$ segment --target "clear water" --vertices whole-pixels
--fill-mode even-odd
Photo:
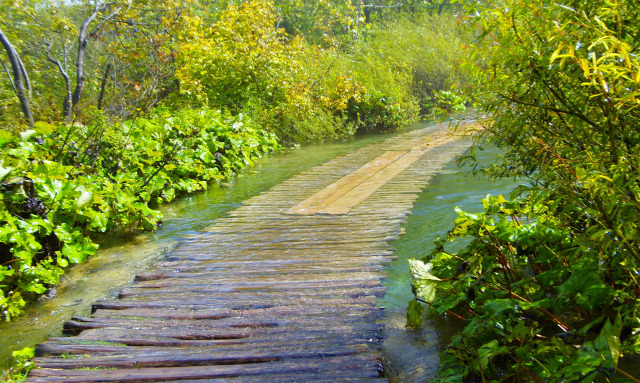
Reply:
[[[173,249],[182,238],[205,228],[213,221],[241,205],[243,201],[268,189],[306,169],[365,146],[388,138],[392,134],[381,134],[356,138],[349,141],[287,149],[258,161],[254,167],[242,171],[235,179],[210,187],[208,191],[183,198],[161,208],[165,216],[163,226],[153,233],[145,233],[129,239],[103,239],[99,254],[85,263],[74,267],[67,273],[51,298],[44,298],[27,309],[24,315],[9,323],[0,323],[0,367],[10,366],[12,351],[33,346],[51,336],[60,336],[63,322],[74,316],[89,316],[91,304],[95,301],[115,296],[119,290],[132,282],[134,275],[148,267]],[[407,302],[413,298],[407,258],[420,258],[429,252],[435,238],[443,234],[450,228],[455,217],[454,207],[459,206],[464,210],[479,210],[481,198],[490,193],[494,195],[511,191],[514,181],[506,180],[495,182],[479,177],[473,178],[461,174],[453,161],[437,176],[433,178],[413,208],[412,214],[404,226],[406,233],[393,243],[398,259],[391,264],[386,282],[388,293],[380,302],[388,312],[384,347],[389,361],[387,368],[391,381],[422,382],[432,375],[438,361],[438,340],[446,337],[452,326],[435,323],[410,332],[404,327]]]
[[[385,283],[388,291],[381,303],[388,310],[405,312],[409,300],[414,299],[411,290],[411,280],[407,259],[420,259],[427,255],[433,249],[435,240],[440,236],[445,236],[448,230],[452,228],[456,216],[455,207],[460,207],[463,211],[472,212],[482,211],[482,205],[481,200],[488,194],[496,196],[500,194],[507,196],[518,183],[512,179],[491,180],[484,176],[472,176],[467,168],[460,168],[456,165],[456,161],[452,161],[430,181],[416,202],[407,221],[403,226],[405,234],[391,244],[394,248],[398,259],[394,261],[388,271],[388,277]],[[477,151],[477,156],[480,161],[486,163],[496,158],[496,150]]]
[[[150,266],[176,246],[183,237],[203,229],[216,219],[241,205],[242,201],[260,193],[304,170],[373,143],[389,138],[393,134],[387,133],[355,138],[347,141],[306,146],[282,150],[258,161],[254,166],[239,173],[236,178],[216,185],[211,185],[207,191],[182,198],[170,204],[160,207],[164,215],[164,225],[153,233],[144,233],[128,239],[106,238],[100,241],[101,249],[96,257],[70,269],[50,297],[45,297],[25,310],[25,314],[8,323],[0,321],[0,369],[11,365],[13,351],[33,346],[49,337],[61,335],[63,322],[73,317],[89,315],[91,304],[98,300],[115,297],[118,291],[132,282],[135,275]],[[405,130],[418,128],[423,125],[415,125]]]
[[[407,221],[403,226],[405,234],[391,244],[395,249],[395,254],[398,258],[390,266],[385,284],[388,290],[386,296],[379,301],[387,310],[384,347],[386,361],[385,366],[391,382],[424,382],[434,377],[439,360],[439,352],[455,332],[459,330],[455,322],[428,322],[420,329],[406,329],[406,309],[409,301],[414,298],[411,288],[412,283],[407,259],[421,259],[433,249],[435,240],[440,236],[445,236],[457,216],[454,210],[456,206],[467,212],[476,212],[482,210],[481,200],[488,194],[497,195],[510,193],[517,184],[512,179],[490,180],[481,176],[471,176],[465,168],[459,169],[453,160],[436,176],[432,179],[416,202]],[[477,153],[479,159],[484,162],[492,161],[496,156],[495,149]]]

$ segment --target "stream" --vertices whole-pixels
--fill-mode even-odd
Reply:
[[[208,191],[182,198],[159,209],[164,213],[164,225],[153,233],[144,233],[128,239],[105,238],[100,241],[101,249],[97,256],[69,270],[55,290],[28,308],[22,316],[9,323],[0,323],[0,368],[10,367],[12,352],[26,347],[31,347],[51,336],[60,336],[63,322],[74,316],[88,316],[93,302],[115,296],[119,290],[132,283],[133,277],[170,252],[184,237],[204,229],[213,221],[241,205],[243,201],[262,192],[304,170],[316,166],[339,156],[406,131],[424,126],[423,123],[392,133],[363,136],[342,142],[313,145],[283,150],[260,160],[252,167],[241,171],[235,179],[210,186]],[[438,354],[443,340],[448,339],[450,332],[455,330],[443,323],[429,323],[421,329],[408,331],[404,326],[407,303],[413,298],[407,258],[420,258],[427,254],[437,236],[445,234],[456,217],[455,206],[467,211],[478,211],[482,207],[480,200],[487,194],[508,193],[514,186],[513,180],[490,181],[484,178],[461,174],[454,161],[445,167],[442,172],[433,178],[416,203],[404,227],[405,234],[391,244],[396,250],[397,260],[392,263],[385,283],[388,291],[379,304],[387,310],[384,348],[388,378],[393,382],[423,382],[433,376],[438,363]],[[495,153],[488,152],[484,157],[489,158]]]

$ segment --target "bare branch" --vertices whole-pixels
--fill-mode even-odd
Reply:
[[[54,58],[50,53],[50,50],[54,42],[51,41],[45,51],[49,61],[58,67],[60,73],[64,79],[66,87],[66,93],[65,98],[63,102],[63,114],[65,121],[65,123],[69,123],[71,115],[71,97],[72,99],[71,91],[71,87],[70,80],[68,74],[63,66],[58,59]],[[66,59],[66,53],[65,56]]]
[[[76,105],[79,101],[83,90],[85,81],[84,72],[86,49],[88,36],[87,32],[90,25],[96,18],[99,12],[105,7],[105,3],[98,1],[96,1],[92,12],[84,21],[81,26],[78,36],[78,52],[76,64],[76,85],[71,99],[72,105]]]
[[[8,69],[2,60],[0,60],[0,65],[1,63],[7,75],[13,90],[16,91],[16,88],[12,77],[8,70]]]
[[[89,34],[89,36],[96,34],[105,24],[116,16],[122,9],[122,7],[118,7],[100,22]]]

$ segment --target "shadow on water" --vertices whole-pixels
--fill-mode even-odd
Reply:
[[[481,200],[488,194],[508,194],[517,184],[513,179],[506,179],[494,181],[482,176],[471,176],[466,169],[459,169],[454,161],[449,164],[430,181],[415,204],[407,221],[403,226],[404,234],[390,245],[394,247],[397,258],[389,267],[385,284],[389,291],[379,302],[387,310],[384,347],[387,374],[392,382],[424,382],[434,377],[439,360],[438,354],[456,332],[461,329],[455,319],[447,320],[428,321],[420,329],[410,330],[406,328],[406,307],[413,298],[411,287],[412,283],[407,260],[412,258],[419,259],[427,255],[434,247],[433,242],[440,236],[445,236],[457,216],[454,209],[458,205],[463,211],[474,212],[482,210]],[[494,149],[476,153],[482,162],[488,162],[497,156]]]
[[[241,205],[243,201],[262,192],[304,170],[360,148],[381,141],[399,132],[357,137],[351,140],[286,149],[257,161],[254,167],[243,170],[234,179],[210,186],[208,191],[185,197],[160,208],[164,215],[163,226],[154,232],[141,234],[129,239],[110,238],[101,240],[101,249],[97,256],[68,270],[61,282],[51,293],[26,309],[23,315],[8,323],[0,321],[0,368],[10,367],[12,351],[33,346],[49,337],[61,335],[63,322],[74,316],[88,316],[92,303],[98,300],[115,297],[118,291],[130,284],[136,274],[149,267],[168,253],[179,244],[181,238],[210,226],[211,222]],[[406,131],[424,126],[419,124],[399,131]]]

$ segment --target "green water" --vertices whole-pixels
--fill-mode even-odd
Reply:
[[[420,329],[409,330],[405,329],[407,304],[414,298],[411,289],[411,278],[407,260],[412,258],[419,259],[428,254],[434,247],[433,242],[439,236],[444,236],[451,227],[457,215],[454,210],[456,206],[467,212],[482,211],[481,199],[488,195],[508,194],[516,185],[515,180],[507,179],[494,181],[480,176],[471,176],[466,169],[459,169],[453,160],[430,181],[416,202],[407,221],[403,226],[405,234],[390,244],[394,247],[397,258],[388,269],[385,285],[388,290],[386,296],[380,300],[380,305],[386,308],[385,340],[383,344],[386,360],[385,367],[391,382],[424,382],[434,377],[439,360],[439,353],[446,342],[459,329],[454,322],[428,322]],[[492,161],[496,156],[496,150],[489,150],[484,152],[478,152],[478,158],[484,162]]]
[[[411,279],[407,260],[412,258],[419,259],[427,255],[434,247],[433,243],[440,236],[445,236],[448,230],[452,228],[453,222],[457,216],[454,210],[456,206],[466,212],[478,212],[483,210],[481,200],[488,194],[497,195],[501,194],[508,195],[517,184],[513,179],[491,180],[483,176],[474,176],[469,173],[467,168],[458,168],[453,160],[430,181],[416,202],[407,221],[403,226],[405,233],[402,237],[391,243],[398,259],[394,261],[388,271],[388,278],[385,282],[388,291],[381,303],[387,310],[405,312],[409,300],[414,299],[411,290]],[[477,156],[480,161],[486,163],[497,157],[495,150],[479,151]]]

